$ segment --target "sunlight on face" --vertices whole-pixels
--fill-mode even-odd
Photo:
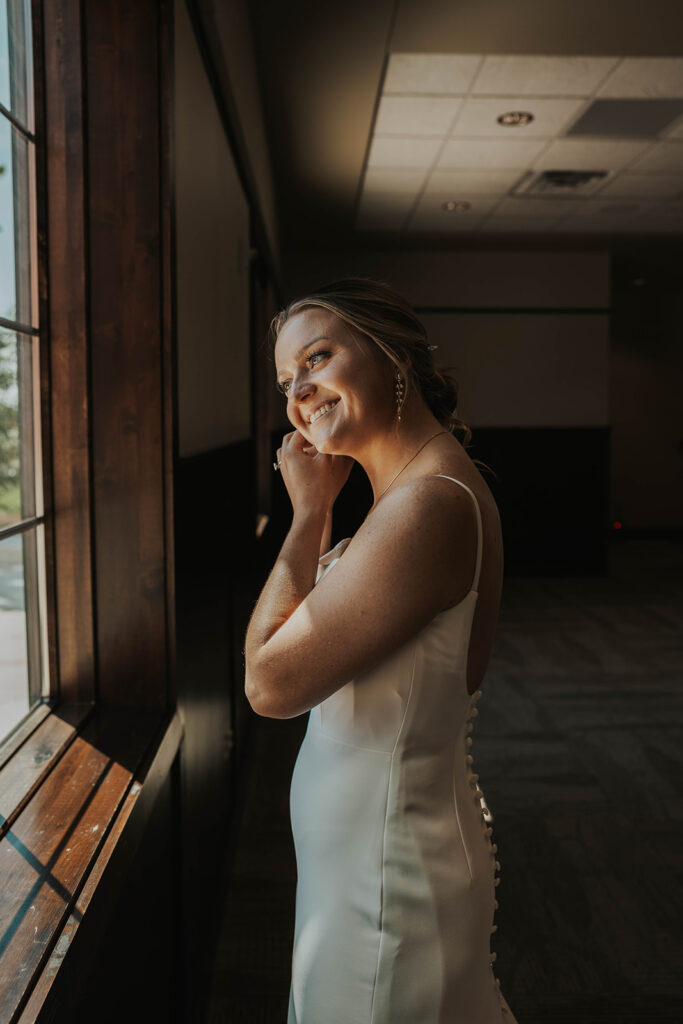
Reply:
[[[349,454],[365,443],[370,432],[387,429],[393,415],[392,364],[373,342],[358,335],[337,315],[325,309],[311,307],[294,314],[281,329],[275,345],[275,360],[278,388],[286,395],[288,420],[319,450],[331,454]]]

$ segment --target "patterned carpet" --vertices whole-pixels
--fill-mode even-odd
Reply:
[[[683,543],[677,541],[614,542],[606,578],[506,579],[494,652],[484,684],[473,736],[474,764],[493,816],[493,836],[501,865],[493,949],[497,952],[496,975],[519,1024],[598,1024],[683,1024],[683,951],[679,923],[683,906]],[[288,780],[307,721],[304,717],[287,721],[254,719],[241,831],[227,893],[222,932],[216,953],[207,1024],[286,1024],[296,871],[288,815]]]

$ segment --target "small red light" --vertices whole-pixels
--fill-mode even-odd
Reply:
[[[622,528],[622,524],[620,521],[616,520],[617,521],[613,521],[613,527],[615,530],[619,530]]]

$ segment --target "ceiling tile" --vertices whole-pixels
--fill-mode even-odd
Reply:
[[[479,169],[475,171],[452,169],[434,169],[428,179],[425,191],[429,193],[450,193],[451,198],[467,198],[471,195],[500,195],[510,190],[520,178],[519,170],[509,170]]]
[[[493,233],[516,232],[521,234],[541,232],[551,230],[557,222],[557,218],[537,218],[527,220],[517,217],[500,217],[496,213],[486,219],[479,227],[480,231]]]
[[[482,60],[481,55],[469,55],[405,53],[394,53],[390,56],[383,88],[384,93],[394,92],[458,94],[466,93]]]
[[[509,97],[493,98],[468,98],[464,102],[453,132],[454,137],[471,136],[503,136],[507,139],[514,137],[515,141],[537,136],[552,137],[564,131],[585,106],[585,99],[531,99],[514,95]],[[534,119],[528,125],[512,126],[499,124],[496,118],[509,111],[525,111],[533,114]]]
[[[659,209],[649,209],[636,214],[633,220],[633,225],[639,227],[647,225],[649,229],[676,230],[680,232],[683,228],[683,208],[669,210],[660,207]]]
[[[567,219],[596,220],[602,222],[622,220],[635,214],[641,210],[647,208],[648,203],[643,203],[636,200],[626,200],[622,202],[607,202],[590,199],[577,204],[575,209],[568,211]]]
[[[422,187],[426,174],[426,169],[400,169],[368,168],[364,177],[363,189],[364,193],[375,192],[399,193],[416,195]]]
[[[445,145],[437,167],[459,167],[470,168],[485,167],[510,168],[526,168],[545,146],[546,142],[537,140],[482,139],[478,140],[449,140]]]
[[[382,96],[374,129],[377,134],[392,134],[417,136],[424,135],[437,135],[444,136],[448,133],[455,116],[462,103],[462,99],[445,97]]]
[[[575,207],[584,201],[580,199],[548,199],[544,198],[526,199],[505,197],[496,208],[496,216],[500,215],[506,217],[522,217],[531,219],[544,218],[556,218],[569,212],[569,207]]]
[[[563,220],[555,225],[554,233],[558,234],[565,233],[584,233],[610,235],[628,232],[631,221],[628,217],[623,220],[607,221],[603,222],[592,218],[583,218],[578,217]]]
[[[465,211],[442,211],[442,204],[453,200],[452,193],[432,194],[425,193],[420,199],[416,212],[424,214],[432,214],[449,219],[461,219],[471,217],[488,211],[494,207],[499,198],[488,196],[480,196],[470,201],[470,209]]]
[[[447,220],[436,217],[414,216],[409,223],[406,230],[411,233],[420,231],[438,234],[454,235],[475,232],[483,220],[486,214],[481,214],[476,217],[470,218],[464,217],[460,219]]]
[[[621,63],[597,92],[598,97],[650,97],[683,98],[683,57],[628,57],[622,59]]]
[[[667,142],[657,143],[645,154],[630,165],[629,170],[646,171],[683,171],[683,142]]]
[[[652,144],[649,140],[619,140],[575,138],[576,139],[560,139],[553,142],[534,163],[534,169],[575,170],[618,170],[641,153]]]
[[[624,137],[655,138],[667,129],[683,112],[683,101],[675,99],[664,99],[644,98],[628,99],[602,98],[593,101],[566,134],[574,136],[619,136]]]
[[[447,193],[443,194],[423,195],[411,218],[409,229],[418,229],[444,231],[448,232],[466,230],[472,230],[493,207],[498,199],[494,197],[480,197],[470,200],[470,209],[463,211],[445,211],[442,207],[442,203],[452,200],[452,195]]]
[[[680,174],[650,173],[652,174],[624,172],[614,178],[602,188],[599,194],[600,198],[624,197],[645,198],[649,197],[656,198],[678,197],[683,195],[683,180]]]
[[[446,234],[485,233],[548,234],[581,233],[606,236],[630,233],[683,234],[683,115],[666,131],[676,113],[674,101],[683,99],[683,58],[644,58],[398,53],[390,55],[356,221],[359,230],[404,231]],[[566,198],[510,195],[525,175],[570,171],[608,171],[607,184],[596,183],[597,193]],[[535,116],[530,125],[515,128],[499,125],[496,118],[509,110],[528,110]],[[443,202],[465,199],[471,206],[465,212],[443,211]],[[662,115],[655,125],[649,101],[661,100]],[[658,141],[639,136],[649,131]]]
[[[670,130],[665,134],[665,138],[676,140],[678,139],[683,140],[683,118],[681,118],[679,122]]]
[[[473,95],[490,94],[506,95],[571,96],[590,96],[604,78],[618,63],[619,57],[505,55],[486,56],[471,91]]]
[[[440,139],[427,139],[384,137],[375,137],[372,142],[368,162],[369,167],[406,168],[430,167],[442,143]]]

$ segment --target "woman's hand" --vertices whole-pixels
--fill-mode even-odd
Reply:
[[[306,440],[300,431],[294,430],[284,435],[281,447],[277,451],[276,456],[295,513],[306,511],[321,511],[326,513],[330,510],[340,491],[348,478],[354,460],[350,456],[326,454],[318,451],[315,446]]]

